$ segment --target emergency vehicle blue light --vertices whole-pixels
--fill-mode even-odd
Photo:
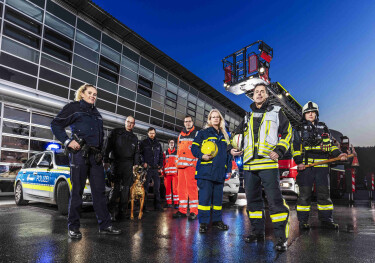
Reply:
[[[61,149],[61,145],[57,143],[52,142],[48,144],[47,143],[46,150],[56,150]]]
[[[236,157],[235,160],[238,166],[241,167],[242,167],[243,163],[242,157]]]

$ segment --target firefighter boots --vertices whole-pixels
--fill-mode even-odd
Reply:
[[[339,225],[338,224],[333,222],[334,221],[321,221],[321,226],[322,228],[331,229],[337,230],[339,229]]]
[[[287,249],[287,239],[280,237],[277,242],[275,246],[276,250],[282,252],[282,251],[286,251]]]

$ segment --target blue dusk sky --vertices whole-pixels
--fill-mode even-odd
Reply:
[[[247,45],[259,40],[265,41],[274,51],[274,57],[271,62],[270,75],[272,82],[279,81],[303,106],[309,99],[319,104],[320,111],[320,120],[326,123],[329,128],[338,130],[347,135],[355,146],[375,146],[375,1],[368,0],[358,1],[236,1],[200,1],[192,0],[188,1],[114,0],[93,0],[101,7],[151,43],[246,110],[249,109],[250,100],[244,95],[236,96],[225,91],[223,87],[224,76],[221,59]]]

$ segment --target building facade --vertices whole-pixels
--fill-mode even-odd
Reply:
[[[209,112],[213,108],[219,109],[225,117],[230,130],[234,129],[239,123],[245,111],[164,53],[90,1],[84,0],[0,0],[1,29],[0,34],[0,121],[0,190],[4,192],[1,183],[13,180],[23,161],[37,152],[45,150],[47,143],[57,142],[50,129],[50,122],[63,106],[74,98],[75,91],[84,83],[90,83],[98,87],[98,99],[96,105],[103,116],[107,136],[110,129],[123,126],[126,116],[131,115],[136,119],[136,132],[140,139],[145,138],[147,128],[151,126],[156,128],[158,138],[166,145],[167,139],[176,137],[183,127],[183,119],[185,115],[194,116],[197,127],[202,128]]]

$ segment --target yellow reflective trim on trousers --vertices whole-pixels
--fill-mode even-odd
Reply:
[[[254,212],[249,211],[249,218],[256,218],[261,219],[263,214],[263,212],[261,211],[252,211]]]
[[[213,209],[216,210],[222,210],[222,206],[213,206]]]
[[[43,191],[53,192],[54,188],[53,186],[45,185],[28,184],[24,184],[26,183],[22,184],[22,187],[28,189],[38,190]]]
[[[311,206],[301,206],[297,205],[297,211],[310,211]]]
[[[201,145],[195,142],[191,143],[196,145],[199,146]]]
[[[213,162],[214,161],[210,161],[206,162],[201,162],[201,164],[208,164]]]
[[[249,165],[244,165],[244,170],[250,171],[255,170],[272,169],[276,169],[278,168],[278,164],[277,162],[275,163],[269,164],[265,164]]]
[[[211,210],[211,206],[208,206],[198,205],[198,209],[201,210],[207,211]]]
[[[319,205],[318,203],[317,207],[318,205],[318,210],[333,210],[333,204],[329,205]]]
[[[273,223],[278,222],[285,221],[287,219],[288,215],[288,213],[278,213],[280,214],[276,214],[270,215],[271,218]]]
[[[294,151],[293,156],[293,157],[301,155],[301,152],[299,151]]]

